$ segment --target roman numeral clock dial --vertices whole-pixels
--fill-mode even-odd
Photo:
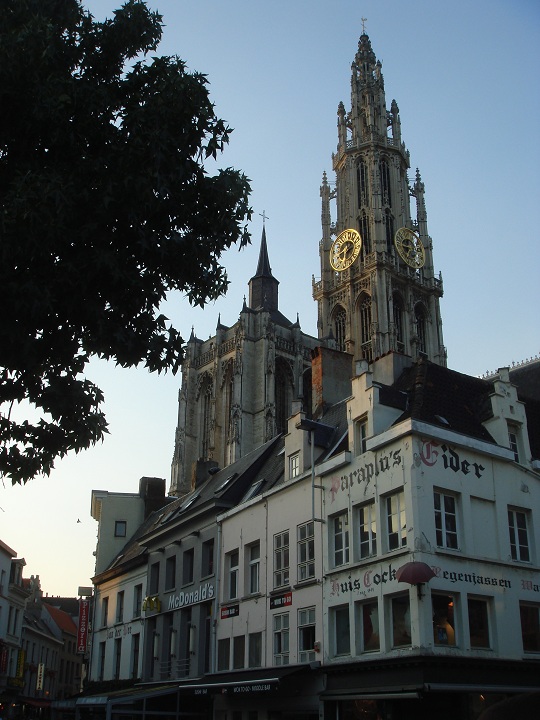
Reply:
[[[402,227],[396,232],[394,240],[395,246],[399,255],[404,262],[412,268],[419,269],[425,264],[425,249],[418,235],[408,228]]]
[[[331,246],[330,255],[330,261],[332,268],[338,272],[341,272],[349,268],[358,257],[361,249],[362,243],[360,234],[355,229],[346,229],[338,235]]]

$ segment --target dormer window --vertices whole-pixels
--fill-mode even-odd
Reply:
[[[289,461],[289,478],[291,479],[297,477],[300,473],[300,453],[298,452],[290,456]]]
[[[509,445],[510,449],[513,453],[515,462],[518,463],[520,462],[519,444],[519,429],[516,425],[508,423],[508,433]]]
[[[355,421],[354,426],[354,451],[356,457],[366,452],[367,430],[367,421],[365,417],[359,419]]]

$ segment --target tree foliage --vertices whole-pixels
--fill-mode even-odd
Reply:
[[[162,18],[139,0],[128,0],[109,21],[97,22],[77,0],[0,0],[0,272],[0,469],[14,484],[51,471],[55,459],[71,450],[79,451],[102,439],[107,428],[100,389],[83,375],[91,356],[109,359],[126,368],[144,363],[150,371],[177,371],[182,361],[184,340],[158,309],[169,290],[181,291],[191,304],[201,306],[225,293],[228,278],[219,258],[225,248],[250,241],[245,224],[249,217],[249,182],[241,172],[229,168],[210,174],[208,167],[229,141],[230,128],[215,114],[204,75],[189,72],[179,57],[149,57],[161,38]],[[12,409],[28,407],[24,420],[16,420]]]

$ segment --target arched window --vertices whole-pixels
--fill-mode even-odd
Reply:
[[[380,160],[379,164],[380,184],[381,188],[382,202],[383,206],[391,207],[392,205],[391,193],[390,184],[390,173],[387,160],[384,158]]]
[[[416,334],[418,339],[418,353],[427,355],[427,337],[426,316],[426,312],[424,306],[418,303],[415,307]]]
[[[276,358],[275,371],[275,396],[276,418],[276,433],[282,433],[287,431],[288,418],[290,417],[292,409],[292,375],[286,361],[281,358]]]
[[[224,372],[222,386],[222,426],[224,429],[224,439],[225,447],[223,448],[225,465],[231,464],[234,460],[234,444],[238,439],[238,429],[233,416],[234,390],[234,364],[232,360],[228,360]]]
[[[393,313],[395,332],[396,349],[398,352],[405,353],[404,323],[404,308],[402,299],[396,292],[393,296]]]
[[[362,211],[360,217],[360,233],[362,240],[362,244],[361,255],[363,261],[371,251],[371,246],[369,226],[369,222],[368,217],[365,211]]]
[[[339,306],[334,315],[333,329],[336,342],[337,349],[343,352],[346,350],[346,313],[345,309]]]
[[[203,381],[201,389],[201,457],[204,461],[210,458],[210,444],[212,420],[212,379],[208,375]]]
[[[361,159],[357,166],[357,176],[358,198],[358,207],[360,208],[364,206],[369,205],[368,200],[368,171],[366,163]]]
[[[394,244],[394,222],[393,217],[391,211],[387,208],[385,211],[385,223],[386,241],[386,245],[387,253],[390,254],[392,253]]]
[[[371,297],[368,295],[364,295],[361,300],[359,305],[360,315],[361,344],[362,352],[362,356],[369,361],[373,360],[372,342],[371,333],[372,316],[371,307]]]

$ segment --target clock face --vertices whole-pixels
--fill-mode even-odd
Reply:
[[[422,267],[425,263],[425,249],[418,235],[408,228],[402,227],[396,232],[394,242],[399,255],[406,264],[413,268],[418,269]]]
[[[343,271],[350,267],[357,258],[361,250],[362,242],[360,235],[355,229],[347,229],[340,233],[331,246],[330,255],[330,262],[333,269],[339,272]]]

